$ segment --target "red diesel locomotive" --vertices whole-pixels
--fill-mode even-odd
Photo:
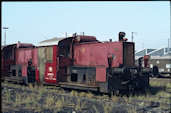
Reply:
[[[127,38],[123,38],[126,34],[123,32],[119,32],[119,41],[113,42],[111,40],[108,42],[101,42],[96,39],[96,37],[92,36],[78,35],[74,34],[73,36],[64,38],[56,38],[40,42],[36,47],[31,44],[19,43],[3,47],[2,52],[2,59],[1,57],[2,65],[2,78],[9,81],[19,81],[27,83],[32,83],[37,82],[49,84],[58,85],[59,87],[85,90],[96,91],[104,93],[109,93],[121,90],[135,89],[137,88],[144,89],[149,87],[149,76],[156,76],[158,73],[158,69],[155,65],[152,69],[148,67],[148,62],[149,58],[146,56],[143,58],[139,59],[139,66],[134,65],[134,42],[127,42]],[[145,64],[142,66],[143,62]],[[144,59],[144,62],[141,60]]]

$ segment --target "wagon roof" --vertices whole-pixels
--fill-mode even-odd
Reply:
[[[1,50],[6,47],[13,46],[17,44],[15,43],[12,44],[2,45],[1,46]]]
[[[47,46],[54,45],[58,45],[59,41],[63,40],[64,39],[69,37],[63,37],[61,38],[56,38],[45,40],[40,42],[35,46]]]

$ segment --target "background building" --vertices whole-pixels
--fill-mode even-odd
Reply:
[[[150,56],[149,65],[150,63],[150,68],[153,68],[153,66],[158,66],[159,70],[159,72],[165,72],[170,73],[171,71],[171,48],[165,47],[161,47],[163,48],[155,49],[150,49],[152,48],[148,49],[150,48],[143,49],[139,51],[135,52],[135,65],[139,66],[138,65],[138,58],[143,57],[144,55],[148,55]]]

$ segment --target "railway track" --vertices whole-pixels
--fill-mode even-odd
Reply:
[[[119,111],[123,106],[127,112],[130,108],[137,108],[135,109],[137,112],[148,111],[159,112],[157,111],[169,113],[170,111],[169,107],[170,109],[171,104],[154,101],[150,101],[137,99],[131,99],[123,97],[116,97],[119,99],[116,101],[115,102],[110,99],[108,100],[103,99],[99,99],[95,97],[91,98],[82,97],[80,96],[74,96],[69,94],[71,93],[67,92],[58,93],[54,92],[46,91],[42,94],[45,95],[41,97],[45,97],[42,100],[45,100],[45,98],[47,95],[52,95],[56,98],[62,98],[62,97],[70,99],[74,102],[79,99],[83,102],[92,103],[89,105],[104,106],[102,105],[109,103],[107,104],[113,105],[115,112]],[[15,95],[16,93],[20,94],[19,93],[27,92],[28,95],[34,94],[38,95],[40,93],[39,90],[32,90],[28,87],[26,87],[22,88],[22,86],[16,85],[2,84],[1,89],[3,93],[5,89],[11,92],[11,94]],[[171,99],[170,97],[160,97],[160,99]],[[95,111],[91,111],[91,109],[95,109],[90,107],[93,107],[88,105],[86,106],[89,106],[90,110],[90,111],[87,112],[93,112]],[[167,108],[163,109],[160,109],[161,106],[165,106]],[[97,107],[98,110],[102,110],[101,109]],[[50,90],[51,90],[51,86],[49,89]],[[68,110],[66,109],[64,108],[64,110]],[[74,110],[76,109],[72,109],[72,111]],[[74,103],[77,104],[79,103]],[[48,87],[46,88],[48,89]],[[142,104],[143,102],[143,106]],[[104,111],[103,109],[102,111]],[[126,111],[122,111],[124,112]],[[153,97],[154,99],[154,96]],[[2,108],[3,110],[3,107]]]

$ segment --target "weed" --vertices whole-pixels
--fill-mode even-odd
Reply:
[[[31,108],[32,104],[31,103],[31,97],[30,96],[26,97],[26,99],[24,101],[24,102],[26,105],[26,107]]]
[[[159,96],[166,97],[170,97],[171,95],[170,93],[163,91],[161,91],[157,93],[156,96],[161,97]]]
[[[46,104],[45,103],[45,108],[49,108],[53,107],[54,103],[55,103],[54,98],[52,95],[48,95],[46,98],[45,102]]]
[[[75,91],[73,89],[70,93],[71,96],[75,96]]]
[[[128,97],[126,96],[121,97],[124,99],[125,103],[129,103],[130,101]]]
[[[17,106],[21,106],[21,95],[17,93],[16,96],[14,104],[15,106],[19,105]]]
[[[104,111],[105,113],[109,113],[113,111],[112,110],[113,106],[108,102],[107,102],[103,104]]]
[[[95,105],[93,105],[93,107],[95,111],[95,113],[98,113],[98,111]]]
[[[79,112],[83,112],[81,111],[86,108],[86,101],[82,103],[81,104],[81,99],[77,99],[77,102],[75,106],[75,110]]]
[[[94,96],[95,95],[90,92],[89,91],[86,95],[87,98],[93,98]]]
[[[34,91],[34,88],[32,84],[30,82],[29,86],[30,90]]]
[[[61,109],[64,107],[64,103],[60,101],[62,100],[58,99],[55,103],[55,107]]]
[[[61,110],[63,107],[74,107],[74,106],[73,102],[72,104],[70,100],[66,101],[63,96],[62,98],[61,96],[61,99],[58,99],[55,103],[55,108],[57,108]]]
[[[86,96],[86,93],[85,92],[81,92],[79,95],[79,96],[84,97]]]
[[[38,104],[34,112],[40,112],[38,113],[42,112],[41,105]]]
[[[76,98],[79,94],[76,90],[74,94],[75,96]]]
[[[11,95],[9,90],[5,89],[6,96],[6,100],[9,101],[13,100],[11,99]]]
[[[103,97],[102,95],[103,100],[109,101],[109,96],[104,94]]]
[[[112,94],[111,99],[112,101],[117,102],[119,98],[117,96],[113,95]]]

